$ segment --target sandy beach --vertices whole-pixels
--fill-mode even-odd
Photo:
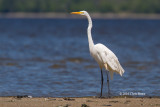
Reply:
[[[63,18],[61,19],[68,18],[86,18],[82,16],[81,17],[76,15],[70,15],[70,13],[54,13],[50,12],[46,13],[31,13],[17,12],[13,12],[15,13],[9,12],[11,13],[0,13],[0,18],[50,18],[48,19],[57,18]],[[139,13],[141,14],[131,13],[90,13],[91,17],[94,19],[160,19],[160,14],[147,14]]]
[[[127,107],[125,106],[132,107],[159,107],[160,105],[160,98],[96,98],[92,97],[74,98],[25,98],[7,97],[0,97],[0,106],[3,107],[109,107],[107,106],[115,107]]]

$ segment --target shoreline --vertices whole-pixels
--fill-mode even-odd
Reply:
[[[51,13],[53,12],[47,13],[29,13],[19,12],[16,12],[12,13],[0,13],[0,18],[31,18],[46,19],[44,18],[49,19],[59,19],[57,18],[62,19],[84,19],[85,17],[77,15],[72,15],[69,13]],[[91,17],[94,19],[160,19],[160,14],[143,14],[127,13],[90,13]]]
[[[103,107],[108,106],[119,107],[123,107],[127,106],[132,107],[141,107],[160,106],[160,98],[103,98],[85,97],[78,97],[80,98],[74,97],[67,97],[63,98],[51,97],[41,97],[25,98],[7,97],[0,97],[0,103],[1,107]]]

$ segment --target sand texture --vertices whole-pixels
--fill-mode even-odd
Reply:
[[[83,98],[24,98],[6,97],[0,97],[0,107],[160,107],[160,98],[108,98],[93,98],[89,97]]]

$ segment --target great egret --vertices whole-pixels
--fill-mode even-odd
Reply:
[[[118,59],[114,53],[104,45],[100,43],[99,43],[95,45],[94,44],[92,38],[91,32],[92,26],[92,21],[90,16],[87,11],[82,11],[78,12],[71,12],[71,14],[77,14],[86,16],[88,20],[88,27],[87,32],[88,36],[89,48],[91,56],[96,60],[99,65],[99,66],[101,70],[101,92],[100,97],[102,97],[103,81],[103,75],[102,68],[104,68],[108,71],[109,71],[111,79],[113,79],[113,73],[115,72],[121,75],[122,77],[122,75],[125,71],[124,70],[121,66],[118,60]],[[108,92],[108,97],[110,93],[109,84],[109,78],[108,73],[107,71],[107,76]]]

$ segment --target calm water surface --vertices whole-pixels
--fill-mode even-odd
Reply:
[[[89,53],[87,36],[86,32],[87,26],[87,20],[83,19],[0,19],[0,96],[30,95],[40,97],[40,96],[61,97],[73,97],[94,96],[98,96],[100,93],[100,85],[101,81],[100,70],[96,62],[92,58]],[[95,43],[103,43],[116,54],[125,70],[126,71],[122,77],[116,74],[110,84],[111,91],[114,96],[118,96],[120,92],[133,92],[137,93],[139,92],[144,93],[148,96],[160,96],[160,20],[93,20],[93,29],[92,34]],[[104,91],[104,96],[107,96],[107,84],[106,80],[107,75],[104,73],[105,80]]]

